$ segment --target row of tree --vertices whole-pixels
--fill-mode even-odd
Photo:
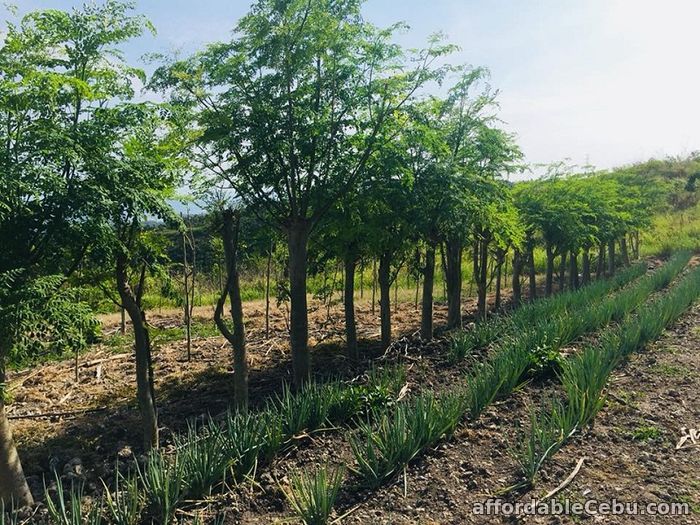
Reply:
[[[307,282],[310,240],[344,265],[345,311],[349,357],[358,359],[354,310],[354,275],[359,260],[378,260],[382,345],[391,344],[390,287],[403,263],[411,259],[423,279],[421,332],[428,339],[433,333],[433,288],[437,253],[441,253],[446,277],[449,328],[461,327],[462,268],[465,250],[470,250],[479,299],[478,315],[485,318],[488,283],[511,251],[515,300],[520,301],[521,271],[530,267],[531,298],[535,296],[535,247],[541,243],[547,252],[546,293],[551,293],[555,257],[569,262],[572,285],[578,285],[577,261],[582,257],[582,281],[589,280],[591,252],[597,249],[599,268],[605,251],[612,271],[617,244],[626,258],[627,239],[644,226],[645,197],[610,177],[561,178],[513,185],[505,177],[521,168],[521,155],[511,136],[498,127],[496,93],[488,86],[486,70],[445,64],[445,57],[455,49],[435,36],[423,50],[407,51],[393,42],[400,25],[381,30],[361,18],[361,0],[257,0],[238,25],[232,41],[213,44],[188,59],[164,61],[151,78],[125,62],[120,47],[152,28],[147,20],[134,14],[131,2],[108,0],[72,11],[37,11],[8,26],[0,50],[0,335],[1,368],[41,333],[45,347],[84,346],[94,324],[68,284],[99,283],[105,295],[126,312],[134,328],[137,395],[144,426],[144,449],[158,446],[158,427],[150,340],[143,300],[148,275],[164,271],[164,251],[144,224],[155,219],[178,225],[182,223],[169,204],[183,181],[205,196],[217,213],[227,277],[216,307],[215,323],[233,346],[235,405],[247,406],[247,363],[237,253],[241,214],[252,214],[260,224],[277,232],[286,240],[292,369],[297,386],[310,379],[312,369],[308,345]],[[0,409],[0,500],[26,503],[32,502],[2,405]],[[166,99],[164,103],[138,102],[136,85],[146,85]],[[194,246],[184,228],[183,254]],[[231,322],[223,315],[227,301],[231,307]],[[191,291],[188,287],[187,316],[191,316]],[[185,279],[193,278],[185,260]]]

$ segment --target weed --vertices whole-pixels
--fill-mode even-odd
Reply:
[[[640,441],[653,441],[657,440],[661,437],[662,433],[658,427],[651,425],[640,425],[631,431],[629,435],[632,439]]]

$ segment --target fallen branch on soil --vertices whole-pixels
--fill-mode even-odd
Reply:
[[[331,525],[335,525],[336,524],[341,523],[341,521],[356,511],[361,507],[361,504],[357,504],[348,511],[342,515],[330,522]]]
[[[124,359],[130,357],[132,353],[126,352],[128,353],[122,353],[118,354],[105,358],[98,359],[86,362],[80,365],[81,368],[85,368],[100,364],[106,362],[116,360]]]
[[[76,411],[70,411],[46,413],[37,414],[15,415],[7,415],[8,419],[37,419],[41,418],[64,417],[71,417],[85,414],[90,413],[106,411],[110,407],[101,407],[89,409],[85,409]]]
[[[547,500],[551,498],[569,485],[578,474],[586,458],[584,455],[578,462],[576,466],[569,476],[558,486],[547,494],[544,499]]]

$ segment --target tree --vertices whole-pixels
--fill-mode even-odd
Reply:
[[[93,169],[105,143],[103,138],[116,124],[104,106],[116,100],[129,99],[133,94],[132,82],[140,73],[124,64],[118,51],[119,45],[144,31],[149,25],[144,18],[130,16],[131,4],[111,0],[102,6],[88,6],[68,13],[55,10],[36,11],[24,17],[19,25],[10,23],[0,51],[0,137],[3,146],[0,153],[0,211],[6,210],[0,219],[0,271],[7,289],[1,293],[6,301],[21,301],[31,290],[47,294],[43,300],[35,300],[35,315],[43,315],[44,306],[53,305],[45,322],[57,318],[69,325],[69,318],[58,314],[62,310],[72,318],[79,312],[61,307],[69,305],[61,284],[75,272],[96,236],[91,213],[103,192],[92,183]],[[11,499],[20,504],[32,502],[2,409],[0,431],[0,495],[7,504]],[[3,337],[0,353],[3,367],[18,339]],[[15,334],[26,333],[22,326],[7,326]],[[82,326],[79,318],[74,320],[77,327]]]
[[[292,1],[258,0],[237,26],[237,38],[231,42],[213,45],[196,57],[166,66],[158,73],[155,85],[172,92],[172,100],[195,110],[198,139],[196,143],[202,165],[218,174],[246,203],[251,211],[265,217],[286,236],[289,253],[291,316],[290,336],[295,383],[301,384],[310,376],[306,290],[308,237],[331,207],[356,184],[373,152],[378,150],[380,133],[414,91],[430,77],[432,61],[452,48],[436,44],[407,63],[400,48],[389,41],[396,27],[380,31],[362,20],[360,13],[361,0],[296,0]]]
[[[96,152],[91,182],[95,192],[99,191],[102,198],[96,204],[90,216],[99,235],[90,251],[94,269],[111,268],[118,297],[111,296],[114,302],[124,308],[132,323],[135,341],[137,397],[143,424],[143,446],[146,451],[158,446],[158,429],[152,361],[152,349],[143,301],[148,272],[165,274],[165,249],[143,228],[148,217],[178,224],[179,218],[168,203],[181,179],[181,164],[176,154],[181,148],[174,135],[167,134],[166,122],[161,118],[162,108],[146,103],[116,106],[107,110],[114,122],[119,122],[105,138],[105,150],[98,156]],[[105,293],[109,294],[109,290],[103,286]]]
[[[248,365],[246,353],[245,331],[240,286],[240,279],[238,269],[237,254],[239,243],[240,221],[241,214],[240,210],[224,204],[218,212],[221,222],[220,227],[224,250],[227,271],[226,282],[216,305],[214,317],[218,329],[231,345],[233,350],[234,380],[234,406],[240,410],[246,410],[248,406]],[[229,329],[223,318],[223,310],[227,297],[230,303],[230,312],[234,330]]]
[[[403,152],[399,148],[385,146],[368,168],[372,192],[364,201],[364,211],[363,218],[369,230],[366,240],[370,254],[378,261],[377,277],[379,292],[381,344],[383,350],[391,344],[392,334],[390,287],[394,282],[402,265],[410,249],[408,242],[412,228],[410,221],[411,197],[411,183],[400,161]]]

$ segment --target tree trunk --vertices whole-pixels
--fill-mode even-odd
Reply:
[[[615,249],[615,240],[610,240],[608,244],[608,275],[612,277],[615,273],[616,266]]]
[[[488,277],[488,242],[482,230],[475,240],[474,253],[474,274],[477,286],[477,319],[481,320],[485,320],[487,316],[487,299]]]
[[[620,239],[620,250],[623,264],[627,267],[630,266],[630,260],[628,248],[626,235],[623,235]]]
[[[554,260],[555,256],[554,252],[550,244],[547,244],[545,248],[546,248],[546,266],[545,289],[545,295],[548,297],[552,295],[553,289]]]
[[[567,258],[568,252],[565,250],[563,250],[560,257],[558,282],[559,286],[559,292],[563,292],[566,287],[566,268],[568,260]]]
[[[265,299],[265,338],[268,339],[269,337],[270,303],[270,294],[271,272],[272,255],[273,249],[273,245],[271,245],[268,253],[266,270]]]
[[[519,249],[514,249],[512,268],[512,299],[514,307],[520,306],[522,302],[522,289],[521,285],[522,259],[523,256]]]
[[[589,284],[591,279],[590,256],[589,248],[585,248],[583,252],[582,259],[582,284],[585,285]]]
[[[529,301],[533,301],[537,299],[537,290],[536,273],[534,253],[534,247],[530,246],[528,250],[528,258],[529,266],[528,264],[529,278]]]
[[[360,262],[360,299],[363,299],[364,287],[364,258],[362,258]]]
[[[126,331],[126,325],[125,312],[124,308],[120,308],[121,317],[120,322],[120,331],[121,335],[125,335]]]
[[[240,218],[239,214],[230,209],[225,209],[223,213],[222,237],[227,269],[227,276],[225,289],[217,302],[214,317],[218,329],[231,345],[233,352],[233,388],[234,406],[239,410],[246,410],[248,406],[248,366],[246,352],[246,343],[240,285],[240,278],[237,268],[237,253]],[[223,310],[227,295],[229,299],[231,307],[230,313],[233,326],[233,332],[230,331],[223,320]]]
[[[309,232],[309,226],[304,221],[295,221],[288,229],[289,268],[290,290],[290,339],[294,380],[296,386],[300,387],[310,379],[311,366],[308,345],[308,321],[306,287],[307,271],[307,252]]]
[[[494,307],[496,311],[500,310],[501,306],[501,294],[502,274],[505,257],[505,252],[499,249],[497,253],[496,268],[496,287],[495,292]]]
[[[447,329],[461,328],[462,324],[461,296],[462,284],[462,257],[463,247],[460,239],[448,239],[445,244],[446,258],[445,273],[446,279],[448,308],[447,323]]]
[[[186,339],[187,361],[191,361],[191,321],[190,296],[189,269],[187,257],[187,236],[186,232],[183,232],[182,237],[183,259],[183,271],[184,293],[184,317],[186,332]]]
[[[605,272],[605,244],[600,242],[599,247],[599,252],[596,271],[596,278],[598,279],[602,278]]]
[[[578,265],[578,256],[577,251],[571,250],[570,255],[570,274],[569,278],[570,282],[570,289],[575,290],[579,288]]]
[[[135,354],[137,393],[137,399],[140,409],[143,427],[143,442],[144,450],[148,451],[158,447],[158,429],[151,355],[151,344],[146,322],[145,313],[141,308],[139,298],[143,291],[143,271],[138,293],[133,291],[128,281],[126,255],[118,254],[116,264],[116,276],[117,288],[123,305],[132,323],[135,340]]]
[[[380,297],[379,301],[380,305],[381,331],[381,341],[382,349],[386,349],[390,346],[392,337],[391,332],[391,310],[390,305],[391,267],[391,254],[385,253],[380,256],[378,277],[379,285]]]
[[[418,309],[418,305],[420,288],[420,277],[416,277],[415,284],[416,284],[415,288],[414,307],[414,308],[417,313]]]
[[[423,286],[421,316],[421,337],[426,340],[432,339],[433,333],[433,291],[435,272],[435,245],[429,244],[426,249],[426,256],[425,265],[423,271]]]
[[[371,312],[373,316],[375,313],[376,294],[377,284],[377,263],[376,259],[373,259],[372,278],[372,293]]]
[[[6,415],[4,400],[4,392],[0,392],[0,500],[4,505],[5,509],[10,509],[13,504],[16,508],[33,505],[34,501],[25,477],[19,455],[13,437],[9,421]],[[0,384],[5,385],[6,381],[4,370],[0,369]]]
[[[351,361],[355,362],[359,360],[359,355],[357,341],[357,334],[355,317],[354,298],[354,286],[356,263],[355,257],[351,254],[346,254],[344,261],[344,277],[345,281],[344,290],[344,307],[347,350],[348,357]]]

